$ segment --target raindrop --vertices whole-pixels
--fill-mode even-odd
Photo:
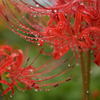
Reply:
[[[39,89],[39,91],[42,91],[42,89]]]
[[[68,67],[71,67],[71,64],[68,64]]]
[[[36,92],[38,92],[38,89],[33,90]]]
[[[39,39],[34,39],[37,41]]]
[[[51,90],[50,89],[46,89],[47,92]]]
[[[61,51],[59,54],[61,57],[63,55]]]
[[[43,79],[39,79],[37,80],[41,80]]]
[[[91,74],[94,72],[91,70],[90,73]]]
[[[10,99],[11,98],[14,96],[10,95]]]
[[[29,7],[32,8],[34,7]]]
[[[55,14],[57,11],[58,10],[54,10]]]
[[[33,69],[30,69],[30,72],[33,72]]]
[[[35,14],[33,17],[37,17]]]
[[[37,7],[39,7],[38,3],[36,6]]]
[[[20,91],[24,92],[26,91],[22,90]]]
[[[51,12],[51,10],[46,10],[47,13]],[[43,13],[44,13],[44,12],[43,11]]]
[[[12,25],[12,29],[14,26],[15,25]]]
[[[79,63],[76,63],[76,66],[79,66]]]
[[[12,67],[8,67],[8,70],[12,69],[10,68]]]
[[[86,91],[86,94],[89,94],[89,91]]]
[[[53,31],[51,29],[47,31],[50,33]]]
[[[39,43],[36,45],[40,46],[40,43]]]

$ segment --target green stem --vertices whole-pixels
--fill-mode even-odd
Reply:
[[[10,96],[8,94],[3,96],[3,100],[11,100],[9,98]],[[0,91],[3,92],[4,90],[2,84],[0,84]],[[1,76],[0,79],[1,81]]]
[[[91,66],[91,62],[90,51],[86,51],[88,52],[80,52],[80,56],[81,70],[82,74],[83,88],[83,100],[90,100],[90,74]]]
[[[3,89],[2,84],[0,84],[0,90],[2,93]],[[1,76],[0,79],[1,81]]]

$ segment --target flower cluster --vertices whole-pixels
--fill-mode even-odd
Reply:
[[[68,52],[70,49],[77,52],[78,51],[83,51],[92,50],[94,51],[95,59],[95,63],[98,65],[100,65],[100,59],[99,61],[100,55],[100,8],[100,0],[41,0],[41,2],[37,0],[33,0],[30,2],[27,0],[5,0],[7,1],[2,0],[3,4],[4,5],[0,6],[2,10],[1,9],[0,15],[7,21],[10,26],[9,28],[17,34],[29,41],[33,43],[39,43],[37,44],[41,46],[45,43],[47,43],[53,47],[53,50],[52,55],[57,59],[61,58],[64,54]],[[11,8],[9,5],[9,3],[13,5],[16,9],[16,13],[17,11],[19,15],[19,18],[15,13]],[[47,21],[44,20],[47,19]]]
[[[15,85],[18,89],[22,90],[31,89],[35,88],[34,89],[40,90],[45,88],[45,89],[46,90],[51,87],[55,87],[62,83],[67,81],[71,79],[70,77],[68,78],[64,78],[63,76],[61,80],[54,82],[56,81],[49,81],[54,79],[56,79],[54,78],[60,77],[72,69],[71,65],[70,68],[65,69],[61,71],[61,69],[57,72],[56,70],[56,73],[53,73],[55,69],[56,69],[62,64],[58,62],[54,62],[50,64],[52,65],[48,64],[48,62],[50,63],[51,61],[47,61],[47,63],[40,65],[42,66],[36,67],[32,64],[33,62],[34,64],[34,59],[30,65],[24,64],[23,66],[23,63],[25,59],[24,55],[22,50],[18,49],[13,49],[11,46],[7,45],[1,45],[0,48],[0,83],[6,85],[7,85],[7,87],[2,94],[4,95],[10,91],[12,91],[12,94],[14,94],[14,89]],[[22,83],[23,85],[23,86],[21,85]],[[64,62],[63,60],[62,62]],[[46,88],[44,87],[48,87]]]

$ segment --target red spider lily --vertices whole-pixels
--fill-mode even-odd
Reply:
[[[100,54],[99,56],[100,52],[100,0],[91,0],[91,2],[88,0],[88,4],[87,5],[83,5],[81,11],[80,9],[80,14],[81,12],[82,16],[84,19],[87,25],[83,32],[82,31],[82,36],[88,37],[88,39],[85,38],[86,40],[91,42],[93,44],[91,45],[92,47],[95,46],[95,50],[94,48],[91,49],[95,52],[94,56],[95,54],[95,63],[98,65],[100,65],[100,59],[99,61]]]
[[[24,1],[25,0],[18,0],[14,1],[14,0],[11,2],[15,5],[18,4],[17,7],[20,7],[21,11],[22,10],[26,9],[25,12],[28,12],[34,15],[35,11],[36,11],[37,14],[39,12],[45,14],[43,13],[48,14],[50,14],[50,16],[52,12],[56,12],[58,9],[59,12],[63,12],[61,11],[66,12],[66,10],[68,10],[76,3],[82,1],[80,0],[42,0],[40,1],[36,0],[32,0],[30,4],[28,0]]]
[[[10,8],[9,3],[2,0],[3,4],[1,13],[0,13],[2,17],[7,21],[10,26],[9,28],[17,34],[29,41],[33,43],[37,43],[41,46],[45,43],[47,43],[54,47],[52,54],[54,57],[54,58],[58,59],[61,57],[71,49],[71,50],[75,51],[84,50],[82,51],[90,49],[95,51],[93,52],[99,51],[99,47],[100,34],[99,36],[100,30],[100,13],[99,8],[100,4],[99,0],[55,0],[51,0],[51,2],[48,0],[47,1],[42,0],[42,4],[36,0],[33,0],[33,5],[26,1],[26,2],[23,0],[19,0],[15,1],[9,0],[8,1],[15,6],[17,11],[20,11],[20,13],[24,11],[25,14],[28,14],[28,17],[22,14],[21,18],[19,18],[15,15],[14,11]],[[96,57],[95,62],[99,64],[99,60],[97,54]],[[48,18],[48,20],[45,24],[44,20],[47,16]],[[40,21],[39,22],[39,17],[42,20]],[[73,18],[73,20],[75,21],[71,22]],[[4,13],[5,11],[6,13],[6,14]],[[96,47],[95,49],[93,48]],[[38,22],[38,26],[37,24]]]
[[[70,77],[66,79],[67,78],[60,80],[62,81],[58,81],[51,83],[48,82],[49,80],[54,79],[61,76],[65,73],[69,71],[69,70],[73,68],[70,65],[70,67],[67,71],[66,69],[63,71],[59,71],[55,74],[56,73],[52,73],[56,68],[62,64],[58,62],[56,62],[49,64],[48,63],[48,62],[38,67],[34,67],[33,65],[28,65],[24,67],[23,68],[24,56],[22,50],[15,50],[11,47],[7,45],[3,45],[1,46],[0,47],[0,73],[1,79],[5,74],[6,76],[6,77],[0,80],[0,83],[4,84],[8,86],[8,88],[4,90],[3,95],[10,91],[12,91],[12,94],[14,94],[14,86],[18,87],[19,89],[30,89],[34,88],[35,89],[40,90],[44,87],[55,87],[62,83],[71,79]],[[20,87],[19,84],[20,83],[21,83],[26,86],[23,88]],[[44,82],[47,81],[47,83]],[[51,62],[50,60],[49,62]],[[51,72],[52,74],[50,74]],[[7,81],[6,79],[7,77]],[[35,59],[36,61],[36,58]]]
[[[18,34],[22,37],[31,42],[36,42],[40,44],[38,45],[42,45],[45,42],[50,43],[48,44],[53,45],[54,49],[53,54],[53,56],[57,59],[64,55],[70,48],[69,44],[70,42],[70,45],[72,45],[72,41],[71,44],[70,41],[70,39],[74,37],[70,36],[71,33],[72,35],[72,30],[70,24],[70,23],[66,18],[65,13],[64,15],[65,11],[64,13],[60,12],[59,13],[55,12],[55,10],[51,13],[49,13],[50,21],[48,22],[48,26],[42,26],[38,25],[38,27],[35,23],[37,22],[35,22],[36,20],[31,23],[29,20],[24,17],[22,19],[23,21],[29,25],[29,26],[28,26],[16,18],[16,17],[13,13],[11,9],[9,9],[9,13],[7,10],[8,15],[12,16],[12,18],[11,21],[8,17],[8,16],[3,13],[6,9],[3,10],[1,16],[2,15],[3,15],[7,22],[12,26],[11,30]],[[79,0],[72,0],[67,3],[69,4],[65,4],[65,7],[70,8]],[[57,2],[56,0],[57,4],[56,6],[55,4],[56,11],[57,9],[58,8],[62,8],[62,4],[65,2],[66,1],[62,0],[62,2],[58,0]],[[3,1],[5,7],[4,8],[9,8],[9,6],[4,2]],[[49,8],[42,8],[46,10],[52,8],[50,9],[55,9],[51,7]],[[16,20],[18,22],[17,26],[14,22],[16,22],[14,20]],[[35,3],[41,5],[38,3],[34,0]],[[17,31],[19,31],[24,34],[21,34]],[[20,2],[26,5],[26,3],[23,3],[22,1]],[[42,30],[38,30],[41,28],[42,28]],[[68,32],[68,37],[66,33]],[[75,41],[75,39],[71,39],[74,41]],[[37,9],[39,8],[34,7]],[[11,2],[11,3],[15,4],[12,2]],[[19,4],[18,4],[19,6],[21,5]],[[29,17],[32,18],[32,16]],[[54,22],[55,24],[55,25],[53,24]],[[30,25],[32,27],[29,27]],[[27,35],[27,36],[25,35],[26,33]],[[60,2],[61,4],[59,4]],[[69,7],[70,5],[71,7]],[[14,19],[13,21],[12,19]],[[44,32],[41,32],[42,31]],[[35,40],[37,41],[34,41]]]

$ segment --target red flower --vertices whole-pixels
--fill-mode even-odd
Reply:
[[[62,81],[57,81],[53,83],[49,83],[50,81],[48,83],[48,80],[55,79],[57,77],[61,76],[68,71],[68,70],[61,71],[54,73],[52,73],[55,69],[61,65],[61,62],[60,64],[58,60],[58,62],[54,62],[50,64],[49,65],[47,61],[47,63],[42,65],[38,67],[36,67],[32,65],[28,65],[24,67],[23,66],[24,59],[24,55],[22,51],[23,50],[15,50],[11,47],[7,45],[4,45],[0,46],[0,73],[1,79],[3,76],[7,76],[6,77],[0,80],[0,83],[4,84],[8,86],[8,88],[4,90],[3,95],[10,91],[12,91],[12,94],[14,94],[14,86],[18,87],[20,89],[30,89],[34,88],[35,89],[40,90],[44,87],[52,86],[55,87],[59,85],[59,84],[64,82],[70,80],[70,76],[67,80],[66,78],[61,80]],[[24,88],[21,88],[19,85],[19,83],[22,83],[24,86]],[[73,68],[71,67],[70,66],[69,70],[71,69]],[[51,62],[50,60],[49,62]],[[64,62],[63,60],[62,62]],[[49,66],[51,67],[48,67]],[[53,74],[50,74],[51,73]]]
[[[48,26],[45,27],[43,26],[38,25],[38,26],[34,23],[36,23],[36,19],[35,21],[34,19],[32,23],[27,19],[24,17],[21,19],[26,22],[29,26],[31,27],[29,27],[20,20],[17,19],[16,16],[14,16],[12,11],[11,10],[7,13],[11,16],[12,16],[12,19],[9,19],[9,18],[6,14],[5,19],[7,18],[7,22],[13,27],[11,28],[10,26],[10,29],[22,37],[31,42],[34,42],[39,43],[40,46],[44,44],[42,43],[48,43],[54,47],[53,56],[57,59],[58,59],[66,53],[70,48],[74,48],[75,45],[76,48],[77,42],[76,44],[77,40],[75,34],[73,34],[73,30],[71,26],[70,21],[69,22],[65,15],[67,11],[67,9],[69,13],[73,5],[79,1],[80,0],[76,0],[66,1],[65,0],[59,1],[60,0],[55,1],[55,6],[54,8],[50,6],[51,7],[45,7],[43,8],[41,4],[40,4],[34,0],[34,2],[40,6],[40,8],[36,7],[27,6],[25,6],[29,4],[27,4],[22,1],[21,2],[10,2],[15,5],[16,4],[17,6],[18,8],[20,5],[20,10],[22,6],[28,7],[26,9],[30,8],[29,9],[29,14],[31,10],[32,7],[32,12],[36,11],[38,12],[41,14],[42,9],[43,10],[45,16],[45,14],[49,16],[50,18],[48,22]],[[47,9],[51,11],[49,14],[46,12],[45,11],[47,11]],[[15,23],[14,20],[18,20],[17,21],[18,24]],[[22,33],[21,35],[19,32],[19,30]],[[74,45],[72,46],[72,45],[74,41]],[[7,6],[4,8],[8,8]],[[32,18],[32,16],[29,17]],[[41,28],[42,30],[39,29]],[[15,3],[19,3],[17,4]],[[37,10],[39,10],[40,9],[40,11]],[[36,13],[35,15],[37,15]]]
[[[90,46],[94,47],[89,49],[92,49],[94,52],[95,58],[94,62],[98,65],[100,65],[100,59],[99,61],[100,55],[100,0],[88,0],[88,4],[83,6],[83,7],[80,12],[81,12],[82,15],[84,19],[87,24],[87,26],[83,32],[82,33],[83,38],[85,34],[85,37],[88,37],[88,39],[84,38],[87,40],[85,41],[91,41],[92,43],[92,45]]]
[[[27,16],[26,16],[22,14],[21,19],[17,18],[17,16],[15,16],[14,12],[7,4],[7,2],[2,8],[1,16],[7,21],[10,26],[9,28],[14,32],[27,40],[33,43],[39,43],[37,44],[41,46],[45,43],[47,43],[53,46],[53,50],[52,55],[57,59],[61,58],[66,53],[71,49],[71,50],[76,52],[82,50],[80,51],[93,50],[95,53],[94,48],[95,46],[97,50],[98,49],[100,48],[99,42],[100,40],[99,36],[100,38],[99,32],[100,34],[100,12],[99,10],[100,4],[99,0],[53,0],[51,1],[47,0],[47,2],[43,1],[41,2],[43,3],[38,2],[35,0],[33,0],[33,5],[28,2],[22,0],[20,1],[10,1],[11,5],[12,3],[16,8],[16,10],[21,12],[25,14],[27,14]],[[45,21],[46,17],[49,20]],[[6,15],[3,13],[6,12]],[[41,20],[41,21],[39,20],[40,18]],[[10,14],[10,18],[9,16]]]

